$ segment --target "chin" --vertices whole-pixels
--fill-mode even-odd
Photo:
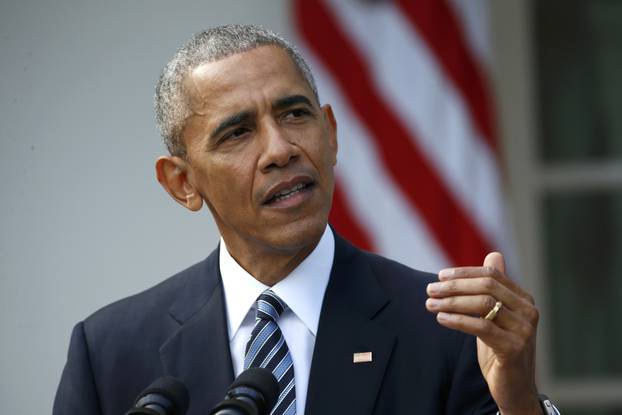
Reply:
[[[307,218],[286,224],[273,226],[267,233],[268,238],[268,242],[274,249],[282,251],[297,251],[311,245],[315,245],[321,238],[327,225],[328,216],[321,217]]]

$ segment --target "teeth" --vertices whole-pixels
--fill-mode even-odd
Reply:
[[[278,193],[274,196],[275,201],[283,200],[288,198],[292,196],[294,194],[306,187],[306,185],[301,183],[289,189],[286,189]]]
[[[292,188],[288,189],[286,189],[276,194],[275,197],[278,197],[286,195],[297,191],[305,187],[305,185],[301,183],[297,185]]]

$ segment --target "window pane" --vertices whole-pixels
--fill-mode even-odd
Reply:
[[[534,2],[535,15],[538,86],[541,128],[540,152],[544,161],[567,161],[618,158],[622,156],[622,75],[622,0],[548,0]]]
[[[550,193],[544,200],[545,263],[548,274],[548,290],[552,327],[551,362],[554,375],[559,378],[582,380],[591,377],[612,377],[622,375],[622,249],[622,192],[614,193],[561,193]]]

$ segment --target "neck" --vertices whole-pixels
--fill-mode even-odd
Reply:
[[[298,247],[292,248],[257,247],[246,244],[238,244],[225,240],[226,248],[231,256],[235,259],[237,263],[256,279],[267,286],[272,286],[285,278],[315,249],[321,238],[321,234],[310,243]]]

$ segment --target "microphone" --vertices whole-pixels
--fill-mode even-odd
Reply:
[[[220,403],[211,411],[209,415],[268,415],[276,403],[279,395],[279,386],[277,381],[273,374],[267,369],[254,367],[256,368],[250,368],[241,373],[235,381],[230,386],[224,400]]]
[[[161,377],[153,382],[150,386],[140,393],[133,407],[124,415],[184,415],[188,409],[189,401],[189,395],[187,389],[183,383],[177,379],[172,377]]]

